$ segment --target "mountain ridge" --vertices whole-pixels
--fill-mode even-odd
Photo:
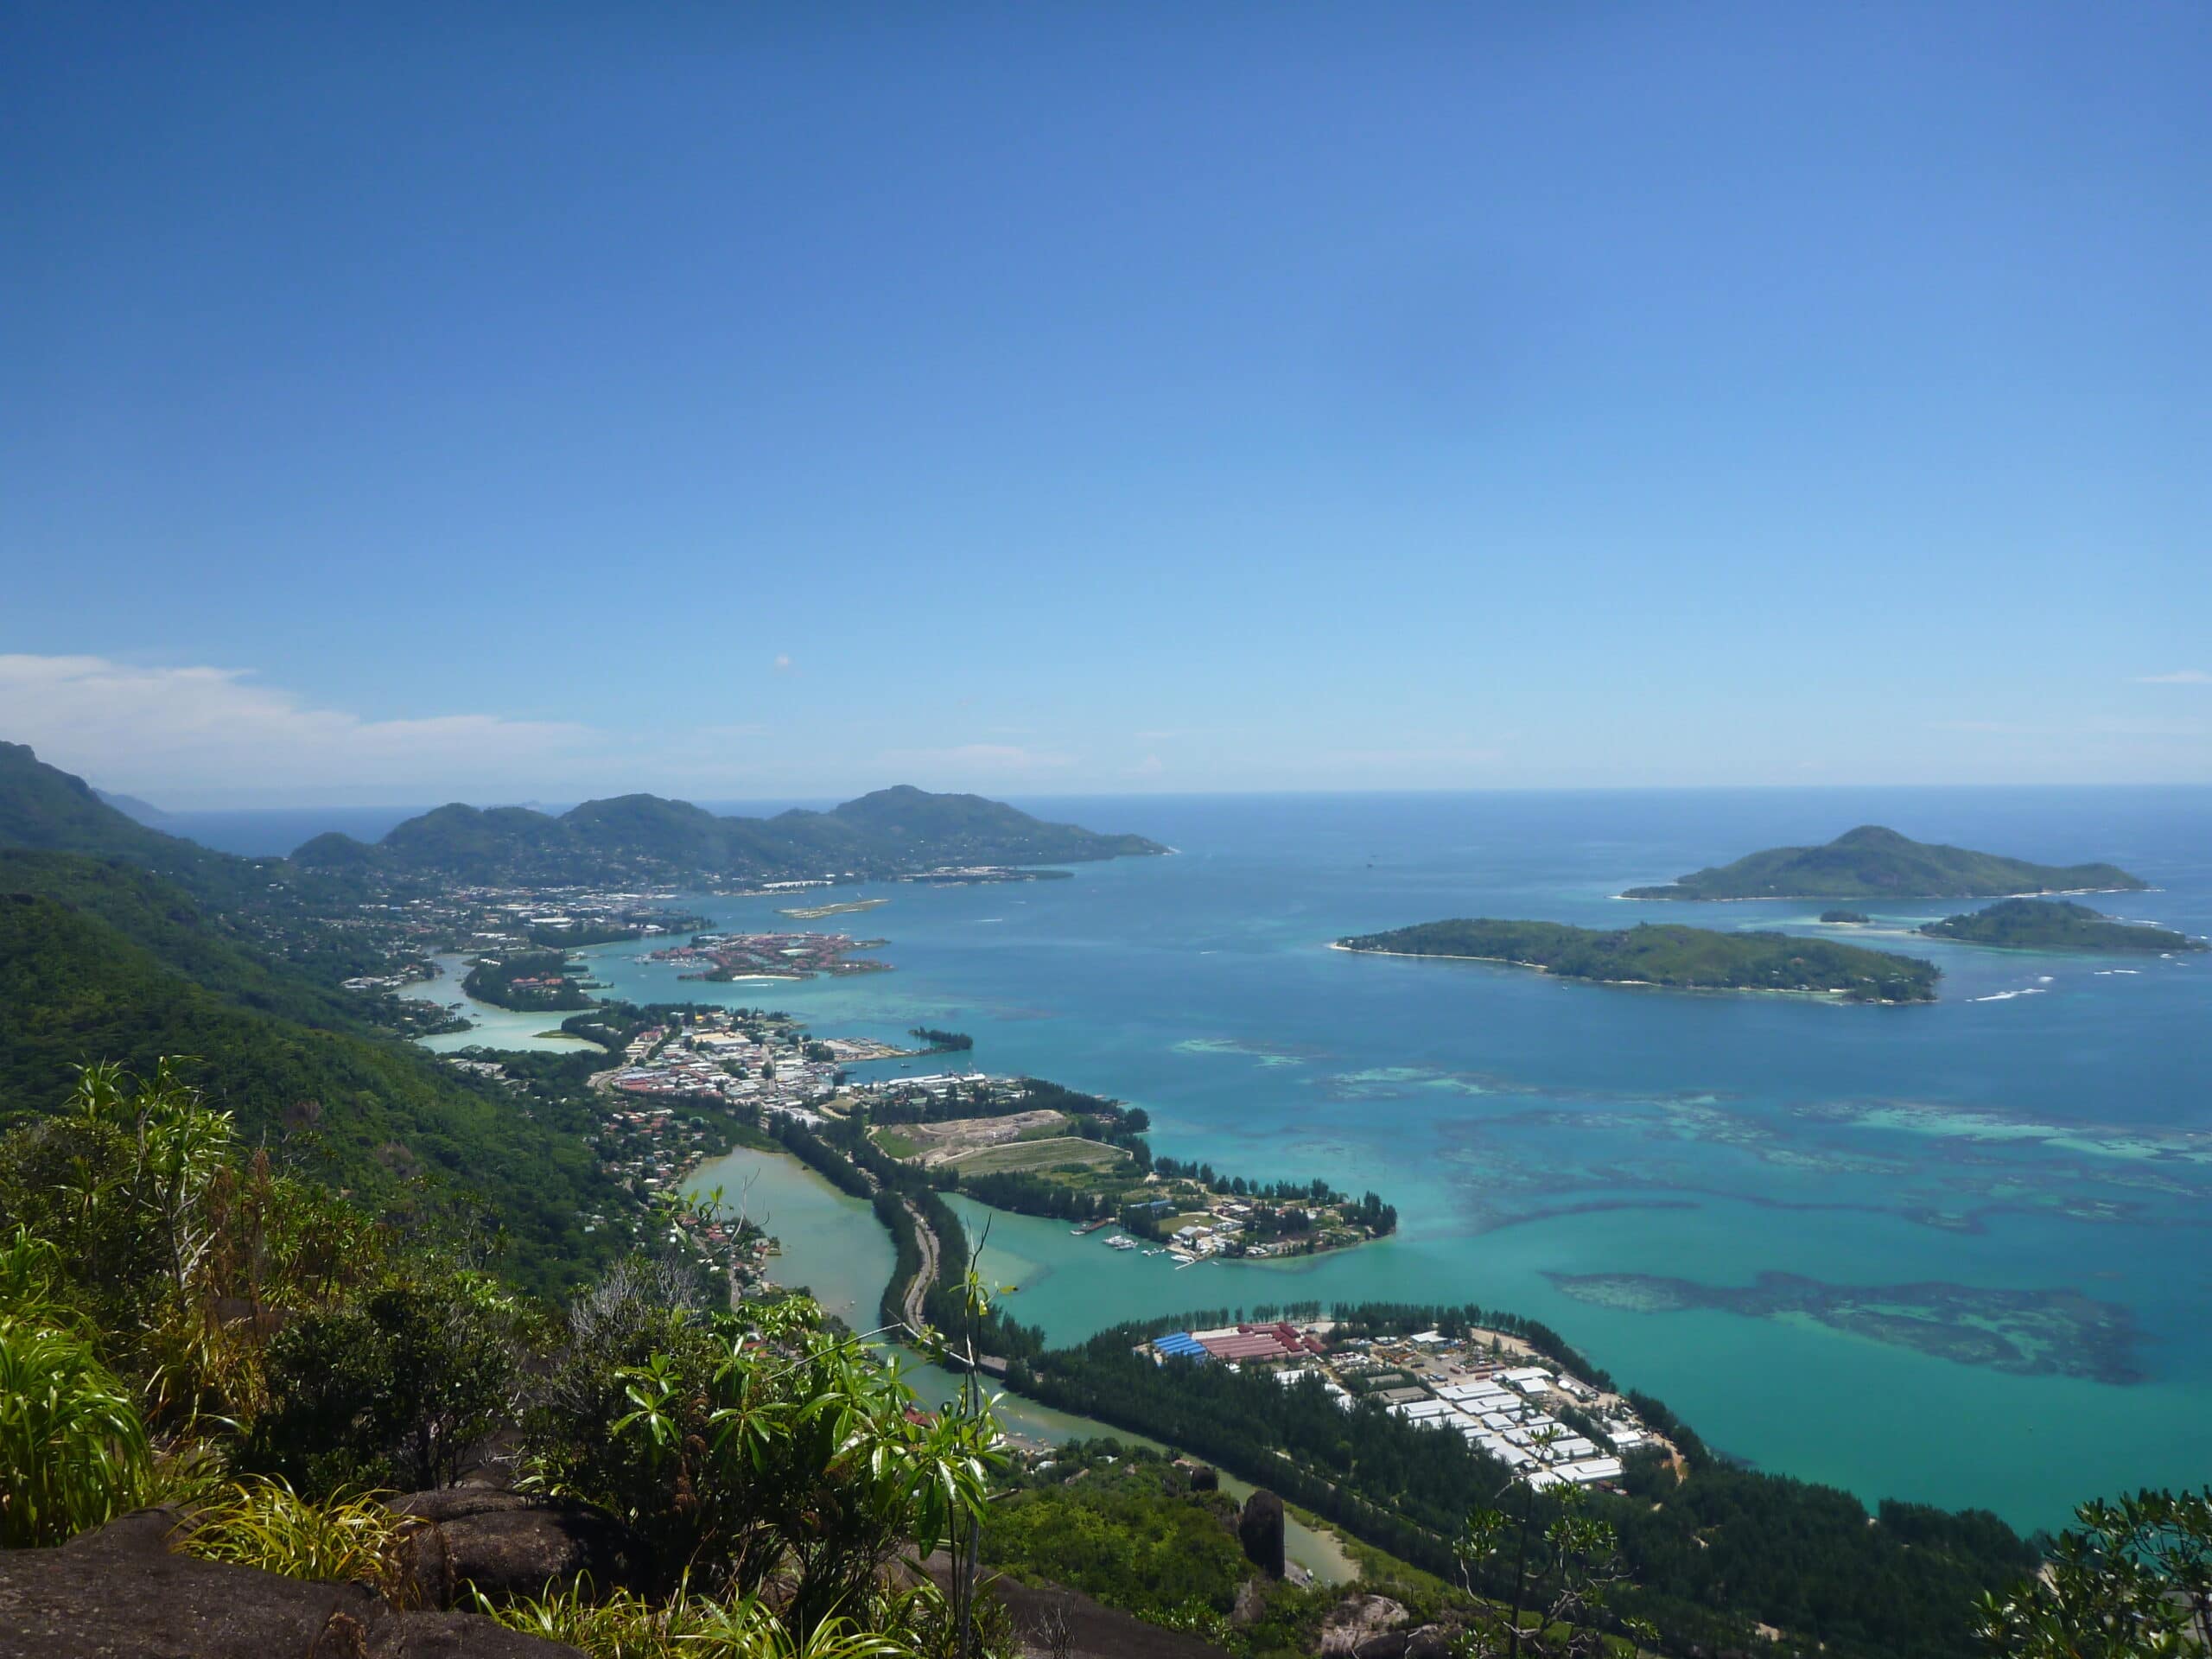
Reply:
[[[825,811],[794,808],[766,818],[717,815],[689,802],[641,792],[587,801],[557,816],[520,806],[483,809],[452,802],[404,821],[372,845],[333,832],[304,842],[292,855],[304,868],[377,867],[475,880],[572,881],[801,879],[893,874],[950,865],[1037,865],[1160,855],[1166,848],[1140,836],[1104,834],[1037,818],[1010,805],[973,794],[938,794],[900,784],[863,795]]]

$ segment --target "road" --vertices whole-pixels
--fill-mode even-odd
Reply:
[[[918,1333],[925,1327],[925,1301],[928,1287],[937,1281],[941,1246],[933,1230],[914,1203],[902,1195],[899,1200],[913,1224],[920,1252],[921,1268],[910,1281],[905,1290],[900,1316],[911,1332]]]

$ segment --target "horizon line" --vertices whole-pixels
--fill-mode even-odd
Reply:
[[[1353,787],[1293,786],[1201,790],[1007,791],[1001,794],[979,789],[913,787],[938,795],[972,795],[995,800],[1054,801],[1376,798],[1560,794],[1773,793],[1885,790],[1941,791],[2212,790],[2212,779],[2193,780],[2047,780],[1955,782],[1899,781],[1624,784],[1510,784]],[[517,806],[555,815],[589,802],[641,794],[695,805],[739,807],[755,805],[785,810],[817,801],[840,804],[877,791],[750,796],[678,795],[643,789],[546,801],[508,798],[353,801],[306,800],[164,807],[130,791],[102,788],[103,794],[137,798],[166,817],[227,812],[397,811],[421,813],[454,804],[485,810]]]

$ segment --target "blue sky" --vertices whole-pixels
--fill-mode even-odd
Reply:
[[[2211,11],[2202,6],[1106,7],[106,8],[29,4],[0,26],[0,731],[101,782],[173,804],[575,797],[639,787],[715,798],[835,793],[898,780],[1008,792],[1669,784],[2212,780]]]

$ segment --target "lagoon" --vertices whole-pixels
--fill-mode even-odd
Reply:
[[[457,1003],[472,1024],[468,1030],[443,1033],[420,1039],[423,1046],[435,1052],[448,1052],[475,1046],[517,1050],[569,1051],[597,1048],[596,1045],[559,1030],[566,1013],[513,1011],[469,995],[461,988],[469,969],[468,957],[443,953],[430,958],[438,977],[407,988],[406,996],[448,1007]]]

